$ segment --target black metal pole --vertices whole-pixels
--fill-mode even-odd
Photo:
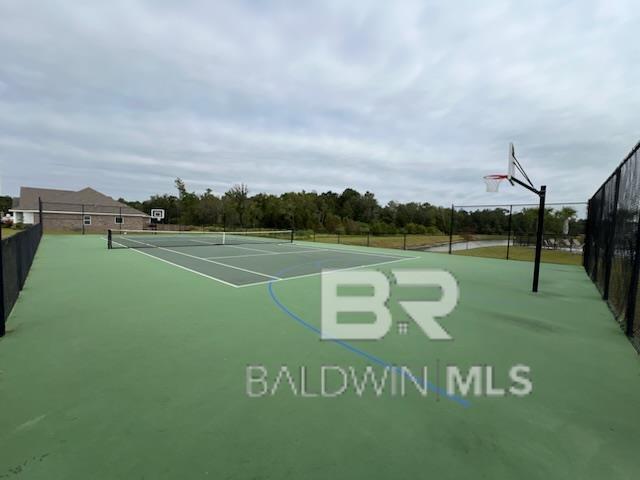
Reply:
[[[546,196],[546,186],[542,185],[538,194],[540,199],[539,204],[538,220],[536,241],[534,269],[532,291],[534,292],[538,292],[539,276],[541,257],[544,229],[545,202]]]
[[[449,249],[448,253],[452,255],[452,239],[453,235],[454,219],[454,210],[455,206],[456,205],[452,204],[451,209],[450,221],[449,236]]]
[[[112,249],[112,230],[110,229],[108,229],[108,246],[107,244],[108,249]]]
[[[38,208],[39,218],[39,222],[43,229],[43,207],[41,198],[39,196],[38,201]]]
[[[608,227],[607,243],[605,246],[605,256],[604,260],[605,264],[604,290],[603,299],[607,300],[609,296],[609,289],[612,266],[612,259],[614,252],[613,250],[614,246],[615,231],[617,212],[617,206],[619,198],[620,182],[621,180],[620,169],[616,173],[615,189],[613,207],[613,211],[611,217],[611,223]]]
[[[591,222],[593,221],[592,214],[593,214],[592,210],[591,199],[587,203],[587,220],[585,226],[585,234],[583,246],[583,266],[588,273],[590,268],[589,257],[590,253],[591,231]]]
[[[5,318],[6,310],[5,312],[4,279],[3,257],[2,236],[2,229],[0,226],[0,337],[4,336],[6,332],[5,327]]]
[[[626,325],[625,334],[630,337],[633,335],[634,323],[639,320],[636,317],[636,305],[640,280],[640,223],[638,223],[636,235],[635,255],[634,262],[629,290],[627,294]]]
[[[507,261],[509,259],[510,247],[511,238],[512,220],[512,211],[513,205],[510,205],[508,223],[508,231],[507,248],[506,257]]]

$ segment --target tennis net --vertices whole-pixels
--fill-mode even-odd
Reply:
[[[108,249],[127,248],[163,248],[193,246],[233,245],[275,243],[293,243],[293,230],[263,231],[245,231],[237,232],[215,231],[210,232],[188,231],[125,230],[108,230]]]

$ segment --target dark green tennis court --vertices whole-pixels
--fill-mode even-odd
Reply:
[[[149,478],[362,479],[403,478],[537,478],[634,479],[639,471],[637,448],[640,438],[640,361],[581,267],[542,264],[540,294],[530,293],[531,263],[341,246],[317,249],[310,243],[246,247],[256,252],[228,245],[168,248],[107,250],[104,237],[44,236],[26,285],[8,321],[8,334],[0,340],[0,478],[51,479]],[[460,302],[446,322],[453,341],[431,341],[410,321],[406,335],[392,330],[380,341],[327,342],[319,339],[320,278],[317,274],[321,268],[375,269],[387,273],[396,268],[444,268],[455,276],[460,288]],[[333,397],[321,396],[321,368],[329,366],[382,373],[385,364],[407,366],[418,375],[427,364],[431,383],[443,386],[446,366],[493,365],[495,388],[508,386],[508,369],[515,364],[530,365],[533,392],[523,397],[479,395],[463,404],[431,391],[424,397],[413,387],[404,396],[368,389],[359,395],[353,388]],[[267,372],[270,388],[281,366],[289,366],[295,390],[284,378],[276,392],[258,396],[247,395],[247,366],[261,366]],[[398,301],[414,298],[418,292],[393,285],[389,309],[403,320]]]
[[[160,246],[144,244],[139,248],[140,240],[129,242],[133,246],[124,251],[115,249],[111,255],[130,255],[130,250],[148,257],[211,279],[232,287],[254,286],[269,282],[318,274],[324,269],[334,270],[350,269],[368,266],[374,266],[403,261],[416,257],[409,254],[370,252],[356,249],[349,251],[309,244],[305,245],[295,244],[291,241],[261,243],[259,238],[252,243],[210,245],[204,244],[191,246],[193,239],[173,238],[167,241],[160,242]],[[183,236],[194,236],[187,233]],[[118,242],[124,242],[118,237]]]

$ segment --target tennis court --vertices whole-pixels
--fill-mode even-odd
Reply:
[[[353,249],[348,251],[307,244],[303,245],[293,243],[292,231],[254,232],[172,232],[124,231],[110,233],[110,244],[113,250],[128,249],[151,258],[211,279],[232,287],[254,286],[270,282],[316,275],[323,270],[344,270],[389,264],[416,258],[415,256],[376,252],[370,252]]]
[[[0,478],[51,479],[174,478],[349,479],[415,478],[629,479],[637,475],[640,438],[640,361],[582,267],[543,263],[539,294],[530,293],[531,263],[338,245],[328,248],[303,242],[170,246],[108,250],[104,236],[44,235],[26,284],[7,322],[8,332],[0,341]],[[407,320],[407,333],[394,329],[378,341],[324,341],[319,338],[320,270],[326,267],[389,272],[398,269],[445,269],[455,276],[460,286],[460,303],[445,323],[453,341],[430,341],[402,311],[397,301],[429,297],[435,293],[393,285],[389,305],[395,320]],[[495,366],[494,387],[509,386],[508,369],[515,364],[530,365],[533,390],[528,396],[469,396],[462,402],[432,389],[424,396],[409,383],[406,396],[368,387],[359,394],[351,380],[370,367],[379,380],[387,365],[407,365],[418,377],[428,365],[431,384],[445,386],[447,365],[466,367],[478,364]],[[322,368],[346,370],[350,386],[342,395],[321,396],[322,388],[333,388],[337,377],[322,381]],[[264,367],[269,388],[264,395],[248,396],[247,367]],[[291,382],[284,377],[275,390],[275,375],[285,365],[291,372]]]

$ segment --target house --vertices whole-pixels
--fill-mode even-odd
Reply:
[[[25,187],[21,187],[20,196],[10,210],[15,223],[34,224],[39,222],[39,202],[42,202],[42,210],[43,224],[45,231],[59,231],[97,233],[103,233],[108,229],[142,229],[148,226],[150,222],[150,215],[133,208],[93,189],[88,187],[78,191]]]

